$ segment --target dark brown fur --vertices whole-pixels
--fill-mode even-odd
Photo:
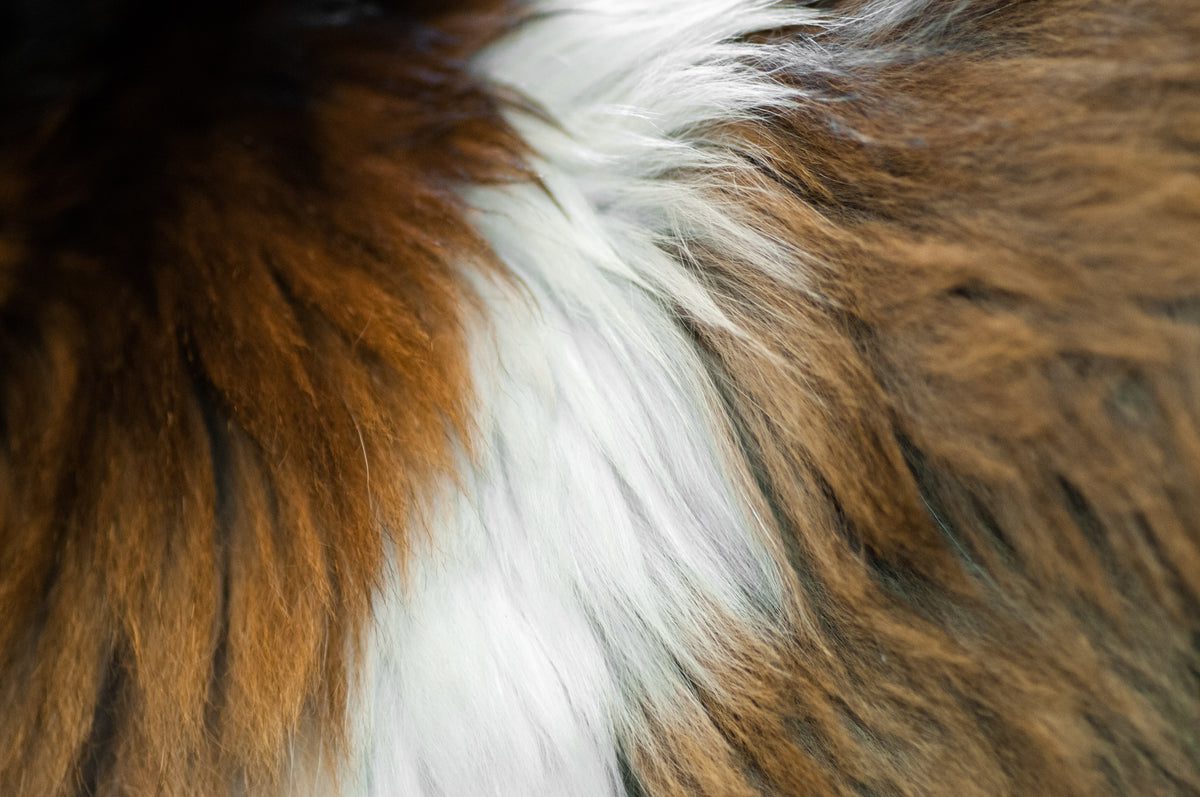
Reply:
[[[462,430],[469,391],[458,319],[465,296],[454,269],[487,263],[488,253],[463,219],[458,186],[515,177],[517,147],[498,118],[496,102],[466,75],[461,56],[499,28],[489,14],[431,24],[403,11],[332,24],[264,4],[231,16],[199,16],[117,44],[111,72],[54,75],[67,85],[52,98],[10,97],[0,197],[0,716],[0,793],[7,795],[217,793],[278,783],[289,755],[315,738],[326,762],[336,760],[351,673],[347,672],[388,544],[403,550],[413,491],[447,469],[451,436]]]

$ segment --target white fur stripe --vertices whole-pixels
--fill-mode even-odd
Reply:
[[[394,580],[381,602],[364,689],[360,757],[352,777],[366,793],[421,795],[601,795],[622,793],[619,751],[652,743],[645,715],[672,716],[696,705],[691,683],[720,688],[709,667],[722,659],[731,622],[759,637],[777,632],[784,600],[776,562],[723,454],[723,426],[703,364],[677,322],[679,309],[708,324],[728,325],[716,303],[678,257],[678,246],[697,233],[773,269],[785,269],[785,247],[738,223],[730,209],[714,205],[693,174],[716,167],[737,168],[734,158],[687,136],[711,122],[741,118],[789,97],[765,72],[781,55],[770,48],[732,42],[746,32],[811,22],[811,15],[756,2],[594,2],[543,3],[547,14],[489,52],[479,66],[492,80],[513,85],[547,111],[555,125],[523,116],[513,119],[536,153],[543,185],[483,188],[472,195],[479,228],[523,287],[478,279],[487,314],[474,329],[471,355],[478,394],[476,456],[464,458],[462,483],[433,502],[428,539],[415,550],[408,574]]]

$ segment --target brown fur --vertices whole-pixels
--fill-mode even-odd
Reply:
[[[730,459],[777,530],[794,597],[793,637],[765,642],[731,631],[722,694],[698,693],[704,712],[649,720],[665,750],[626,750],[638,790],[665,795],[1190,794],[1200,791],[1200,14],[1185,0],[1004,2],[932,3],[930,14],[963,7],[943,31],[904,24],[869,45],[901,54],[889,63],[790,78],[819,96],[788,117],[711,132],[759,167],[728,190],[752,224],[793,242],[804,289],[776,284],[710,241],[687,241],[687,254],[762,349],[684,319],[707,354],[734,430]],[[487,14],[466,26],[398,18],[265,40],[257,17],[198,54],[169,39],[105,88],[4,119],[18,134],[0,156],[0,699],[0,794],[220,793],[278,785],[292,748],[337,760],[352,657],[388,544],[403,548],[413,494],[449,469],[449,438],[463,428],[470,394],[457,318],[467,296],[453,268],[489,258],[462,218],[458,185],[520,176],[517,151],[486,92],[464,76],[460,58],[498,28]],[[820,4],[849,15],[855,3]]]
[[[157,41],[104,83],[6,121],[20,132],[5,151],[0,189],[0,700],[0,793],[7,795],[220,793],[278,783],[290,750],[315,737],[327,762],[338,751],[352,658],[388,544],[403,549],[412,493],[448,467],[450,437],[462,428],[469,389],[457,316],[465,295],[453,269],[489,258],[463,217],[457,186],[514,177],[518,147],[499,120],[495,102],[466,76],[460,57],[498,29],[489,14],[432,26],[401,14],[339,27],[280,22],[266,3],[260,14],[210,31]]]
[[[787,550],[795,598],[795,638],[771,652],[746,641],[725,678],[731,698],[708,695],[709,721],[680,726],[674,757],[633,751],[648,794],[1027,795],[1200,794],[1200,217],[1200,12],[1191,2],[932,3],[929,20],[956,4],[961,10],[942,31],[907,23],[869,42],[877,52],[897,48],[891,63],[789,78],[823,97],[772,123],[711,132],[760,168],[728,193],[755,226],[794,243],[805,286],[782,286],[705,241],[687,241],[689,257],[766,351],[693,323],[738,428],[735,458],[744,458]],[[694,728],[717,728],[729,754]],[[835,51],[846,44],[835,31],[818,35]],[[833,3],[832,12],[853,14],[853,3]]]

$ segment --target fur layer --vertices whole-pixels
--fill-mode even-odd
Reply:
[[[26,125],[4,149],[0,267],[0,702],[0,791],[7,793],[242,793],[691,795],[1184,794],[1200,791],[1200,436],[1200,340],[1195,309],[1200,293],[1200,15],[1181,0],[763,2],[759,0],[548,0],[527,6],[522,24],[466,63],[513,16],[470,5],[466,25],[401,8],[272,5],[126,60],[99,90],[4,98]]]

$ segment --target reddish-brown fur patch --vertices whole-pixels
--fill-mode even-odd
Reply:
[[[278,20],[268,3],[261,12],[141,45],[100,85],[7,121],[21,133],[4,149],[0,204],[0,609],[0,794],[213,793],[277,783],[288,756],[310,730],[327,756],[338,749],[353,655],[388,544],[402,551],[413,494],[448,467],[450,439],[462,427],[469,389],[458,317],[464,293],[454,269],[487,262],[487,250],[464,221],[458,186],[514,177],[518,147],[498,117],[496,102],[466,75],[461,57],[498,28],[491,14],[431,24],[402,13],[334,26]]]

